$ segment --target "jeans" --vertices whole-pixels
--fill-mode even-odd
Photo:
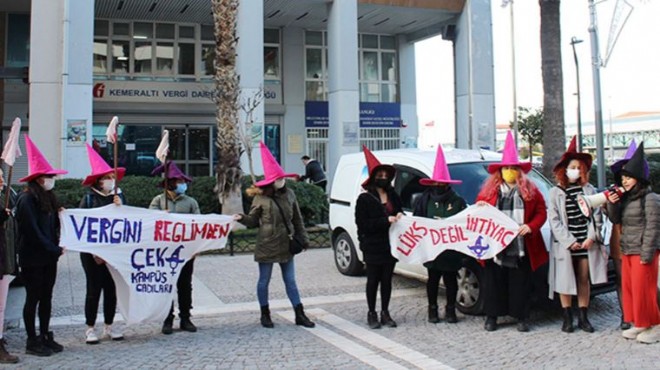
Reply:
[[[300,297],[295,279],[295,273],[294,258],[285,263],[279,263],[282,273],[283,280],[285,284],[287,296],[294,307],[301,303]],[[260,306],[268,306],[268,288],[272,273],[273,267],[273,263],[259,263],[259,277],[257,285],[257,294]]]

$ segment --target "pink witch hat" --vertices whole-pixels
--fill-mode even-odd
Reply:
[[[454,184],[459,184],[463,182],[460,180],[452,180],[449,173],[444,154],[442,147],[439,143],[438,145],[434,169],[433,173],[432,178],[428,178],[420,179],[419,182],[421,185],[430,186],[436,185],[437,183]]]
[[[27,134],[24,134],[25,138],[29,168],[29,175],[19,180],[21,182],[30,182],[43,175],[52,175],[67,174],[68,171],[60,169],[54,169],[48,162],[36,146],[31,140]]]
[[[369,177],[362,183],[362,187],[368,186],[373,179],[377,171],[382,170],[387,171],[389,180],[392,180],[396,172],[395,168],[392,165],[382,164],[368,148],[363,144],[363,150],[368,169]]]
[[[532,169],[532,164],[529,162],[520,162],[518,155],[518,151],[513,138],[511,131],[508,131],[503,150],[503,154],[502,161],[499,163],[490,164],[488,167],[488,172],[492,174],[500,169],[500,168],[508,166],[516,166],[520,168],[524,173],[528,173]]]
[[[259,187],[263,187],[271,184],[275,181],[281,178],[287,177],[294,178],[298,177],[298,174],[285,173],[279,164],[273,156],[267,147],[263,142],[260,142],[260,146],[262,162],[264,173],[264,179],[255,183],[255,186]]]
[[[90,186],[95,184],[98,179],[106,175],[114,172],[114,168],[110,167],[105,161],[90,145],[86,143],[87,151],[92,173],[86,177],[82,183],[82,185],[86,186]],[[126,169],[119,167],[117,170],[117,177],[116,181],[118,182],[125,176]]]

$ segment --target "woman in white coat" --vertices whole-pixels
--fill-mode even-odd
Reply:
[[[587,182],[593,158],[587,153],[578,153],[575,148],[575,136],[569,147],[553,170],[558,184],[551,189],[548,213],[552,236],[549,271],[550,298],[554,298],[554,292],[559,293],[564,319],[561,330],[568,333],[573,332],[572,297],[577,295],[579,310],[578,327],[586,332],[595,332],[587,317],[590,296],[590,279],[593,284],[605,283],[607,279],[607,252],[602,242],[600,231],[602,224],[602,215],[599,209],[593,210],[591,217],[587,218],[580,212],[577,201],[577,195],[595,195],[595,188]]]

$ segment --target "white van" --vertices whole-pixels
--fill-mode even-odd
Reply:
[[[341,273],[347,275],[360,275],[364,268],[362,254],[358,246],[357,229],[354,212],[355,203],[362,190],[361,183],[369,176],[363,152],[343,155],[338,164],[333,180],[330,196],[330,208],[329,215],[332,232],[332,244],[336,266]],[[394,182],[394,188],[401,197],[404,210],[408,214],[412,214],[415,201],[427,187],[419,185],[419,179],[432,177],[436,154],[436,150],[404,149],[380,151],[372,152],[382,164],[392,164],[397,170]],[[453,189],[466,200],[468,204],[473,204],[484,180],[488,177],[487,165],[501,161],[501,154],[482,150],[447,149],[444,153],[452,179],[463,180],[462,184],[452,185]],[[467,256],[464,260],[464,268],[459,271],[459,290],[457,299],[458,309],[465,314],[480,314],[483,309],[483,298],[479,293],[479,288],[482,277],[482,267],[473,259]],[[427,272],[423,265],[397,263],[395,273],[426,281]],[[532,170],[528,175],[536,184],[547,200],[549,191],[553,185],[536,170]],[[550,245],[550,231],[547,222],[542,230],[547,249]],[[539,273],[540,280],[547,279],[547,268]],[[542,294],[547,295],[547,290]]]

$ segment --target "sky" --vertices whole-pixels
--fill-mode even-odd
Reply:
[[[612,117],[631,112],[660,112],[660,0],[626,0],[634,7],[604,68],[600,68],[602,109],[604,123]],[[418,117],[421,131],[425,130],[419,143],[419,147],[432,147],[438,142],[450,145],[454,144],[454,116],[453,73],[452,58],[452,44],[439,36],[416,43],[416,56]],[[594,121],[594,103],[590,36],[588,30],[590,18],[587,0],[563,0],[561,4],[562,51],[565,121],[568,127],[567,134],[575,131],[574,126],[577,119],[577,108],[575,64],[570,40],[573,36],[584,41],[575,45],[579,64],[582,120],[586,124]],[[543,103],[543,87],[541,74],[540,29],[540,12],[538,0],[515,0],[514,5],[514,42],[516,70],[516,89],[517,105],[532,108],[541,108]],[[513,95],[511,26],[510,9],[501,7],[501,0],[492,0],[496,123],[503,124],[513,120]],[[617,0],[605,0],[596,6],[601,58],[605,58],[611,21]],[[435,128],[424,128],[424,122],[435,121]]]

